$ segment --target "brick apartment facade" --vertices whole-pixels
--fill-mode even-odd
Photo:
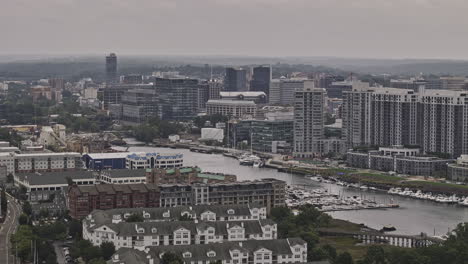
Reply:
[[[117,208],[129,208],[152,207],[159,207],[159,190],[157,186],[153,184],[98,184],[100,185],[86,186],[79,186],[75,185],[71,186],[68,192],[68,205],[70,214],[73,218],[80,219],[86,216],[92,211],[98,209],[103,210]]]

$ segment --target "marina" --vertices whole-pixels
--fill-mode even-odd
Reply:
[[[299,186],[294,186],[288,185],[286,192],[286,205],[289,207],[294,208],[305,205],[311,205],[317,207],[320,211],[327,212],[339,211],[354,210],[377,209],[397,208],[400,206],[395,203],[380,203],[374,200],[363,198],[360,196],[355,195],[351,196],[346,196],[338,194],[329,193],[327,189],[319,189],[307,190],[307,188]]]
[[[414,234],[422,232],[433,235],[445,235],[449,229],[455,228],[458,223],[468,221],[468,208],[457,204],[438,203],[428,200],[416,199],[404,196],[389,194],[385,191],[348,187],[334,183],[313,181],[301,175],[296,175],[266,167],[259,169],[252,166],[241,166],[237,159],[219,154],[207,154],[192,152],[188,149],[175,149],[137,146],[131,147],[128,151],[141,152],[157,151],[167,153],[183,153],[185,166],[198,166],[204,170],[221,173],[236,174],[239,180],[251,180],[263,178],[275,178],[285,181],[289,184],[305,186],[308,190],[325,189],[332,193],[341,193],[345,196],[357,196],[386,203],[393,201],[398,204],[400,208],[388,209],[362,210],[330,211],[326,213],[335,218],[363,224],[374,229],[379,230],[388,224],[396,227],[395,234]],[[113,147],[119,150],[125,150],[125,147]]]

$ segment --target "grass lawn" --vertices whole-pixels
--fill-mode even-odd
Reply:
[[[354,174],[362,177],[366,179],[376,179],[381,181],[390,182],[398,182],[402,180],[402,178],[395,176],[388,175],[375,173],[369,173],[365,172],[367,173],[358,173]]]
[[[338,254],[339,254],[346,251],[350,253],[355,261],[361,259],[365,256],[368,247],[363,245],[355,245],[360,242],[359,241],[359,240],[349,237],[327,236],[322,236],[324,237],[320,237],[320,241],[319,242],[320,246],[322,246],[328,244],[336,248]]]

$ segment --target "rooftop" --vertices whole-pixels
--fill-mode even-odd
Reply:
[[[94,180],[95,178],[93,172],[87,171],[65,171],[63,172],[56,172],[34,173],[17,173],[15,177],[18,177],[21,182],[27,182],[31,185],[68,185],[67,178],[70,178],[74,180],[87,180],[85,179]]]
[[[256,105],[254,101],[246,100],[210,100],[206,103],[209,105],[210,104],[216,104],[233,105],[247,105],[254,106]]]

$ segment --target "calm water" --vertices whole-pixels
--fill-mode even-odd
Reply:
[[[434,202],[389,195],[383,192],[365,191],[329,184],[313,182],[300,176],[279,172],[273,169],[263,168],[261,169],[239,165],[237,160],[216,154],[206,154],[196,153],[183,149],[175,149],[144,147],[131,147],[128,151],[155,151],[163,153],[184,153],[184,166],[199,166],[203,171],[212,172],[228,173],[237,175],[238,180],[249,180],[265,178],[277,178],[293,184],[304,184],[313,188],[326,188],[337,194],[341,192],[345,196],[357,195],[376,200],[376,201],[389,203],[391,199],[400,205],[400,209],[389,209],[348,211],[336,212],[330,213],[333,217],[358,223],[363,223],[370,227],[378,229],[385,225],[391,224],[398,229],[395,233],[408,234],[416,234],[423,232],[432,235],[435,230],[436,235],[441,235],[446,233],[448,229],[452,229],[460,222],[468,221],[468,207],[463,207],[456,205],[449,205],[439,204]]]

